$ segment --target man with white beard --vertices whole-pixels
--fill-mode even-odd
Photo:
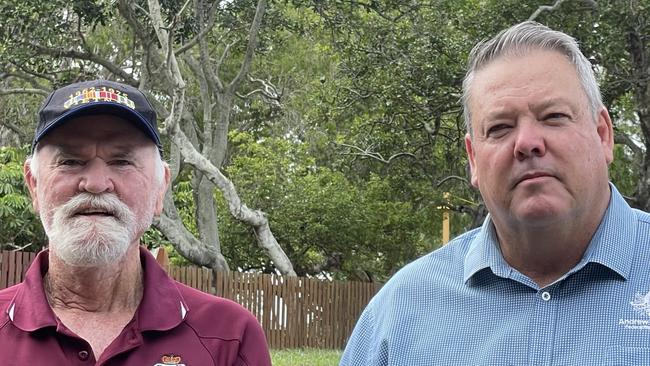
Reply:
[[[149,227],[154,216],[160,214],[170,178],[169,166],[161,160],[162,149],[153,108],[142,92],[130,86],[103,80],[97,80],[68,85],[53,92],[41,107],[31,158],[25,162],[24,173],[35,211],[39,214],[49,240],[49,248],[39,254],[28,270],[24,282],[0,292],[0,360],[11,365],[179,365],[194,366],[217,365],[271,365],[264,334],[254,316],[234,302],[205,294],[170,279],[146,249],[139,247],[140,238]]]

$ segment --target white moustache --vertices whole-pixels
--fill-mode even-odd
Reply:
[[[83,192],[77,195],[72,198],[58,209],[63,217],[71,218],[78,214],[91,213],[103,213],[111,216],[121,222],[125,222],[129,219],[130,213],[128,206],[121,201],[119,199],[116,195],[110,193],[98,194],[92,194]]]

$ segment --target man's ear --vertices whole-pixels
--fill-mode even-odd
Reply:
[[[39,205],[37,191],[37,180],[33,173],[31,165],[32,163],[32,158],[27,158],[23,165],[23,171],[24,179],[29,191],[30,196],[32,200],[32,205],[35,212],[38,213],[39,211]]]
[[[472,142],[472,138],[468,132],[465,137],[465,142],[466,152],[467,152],[470,171],[470,178],[472,186],[479,188],[479,181],[478,172],[476,166],[473,147]]]
[[[614,135],[613,128],[613,124],[606,108],[602,106],[597,116],[597,130],[607,163],[610,164],[613,160]]]
[[[169,187],[171,178],[171,172],[169,166],[166,162],[162,162],[163,166],[164,173],[163,184],[159,187],[159,191],[157,196],[154,214],[157,216],[161,214],[163,209],[165,195]]]

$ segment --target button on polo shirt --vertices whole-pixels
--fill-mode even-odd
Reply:
[[[69,330],[58,320],[47,302],[43,289],[42,279],[48,268],[48,251],[43,251],[38,255],[28,270],[23,283],[0,291],[0,357],[5,365],[52,365],[151,366],[164,363],[164,359],[172,359],[188,366],[258,366],[271,366],[270,359],[264,334],[254,316],[234,302],[206,294],[172,280],[168,276],[146,249],[141,248],[140,255],[143,271],[144,288],[142,300],[133,318],[125,327],[121,333],[106,349],[99,359],[95,359],[89,344]]]
[[[78,356],[80,360],[84,361],[88,360],[89,356],[89,352],[85,350],[81,350],[83,351],[79,351]]]

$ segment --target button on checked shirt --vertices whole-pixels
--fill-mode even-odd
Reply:
[[[608,208],[581,261],[563,277],[543,288],[507,264],[500,253],[493,225],[489,215],[482,227],[461,235],[444,247],[411,263],[396,274],[371,301],[361,316],[349,341],[340,365],[365,366],[494,365],[650,365],[650,214],[630,208],[614,186],[610,184],[612,195]]]

